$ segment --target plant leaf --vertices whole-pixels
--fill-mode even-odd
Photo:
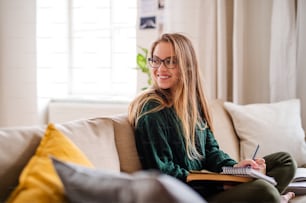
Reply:
[[[138,46],[138,47],[142,52],[143,53],[138,53],[136,58],[137,66],[139,67],[135,68],[141,70],[142,73],[146,74],[148,78],[147,80],[147,84],[150,86],[152,83],[151,75],[150,70],[150,69],[147,63],[148,49]],[[144,90],[148,88],[149,87],[143,87],[142,90]]]
[[[148,51],[148,50],[149,49],[138,46],[138,48],[139,48],[144,52],[144,56],[147,57]]]
[[[148,67],[147,69],[147,65],[146,58],[141,54],[137,54],[137,64],[139,67],[143,72],[147,71]]]

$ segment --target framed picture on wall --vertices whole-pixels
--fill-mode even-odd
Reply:
[[[159,9],[163,9],[164,7],[164,0],[158,0],[158,7]]]
[[[155,29],[157,27],[156,24],[156,16],[152,16],[148,17],[141,17],[140,20],[140,29]]]

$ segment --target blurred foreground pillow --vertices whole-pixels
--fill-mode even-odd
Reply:
[[[153,172],[138,172],[131,175],[124,173],[115,172],[93,169],[70,163],[66,163],[53,158],[53,164],[59,176],[63,183],[68,200],[72,203],[91,202],[91,203],[102,202],[123,203],[188,203],[192,202],[203,203],[205,202],[199,195],[188,186],[173,177]]]

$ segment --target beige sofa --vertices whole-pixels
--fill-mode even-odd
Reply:
[[[117,171],[122,171],[130,173],[136,171],[141,170],[141,166],[138,157],[134,142],[133,131],[127,120],[126,115],[116,115],[108,117],[87,119],[77,120],[60,124],[56,124],[57,128],[72,140],[98,169],[109,169]],[[22,170],[33,155],[41,139],[45,132],[45,126],[31,126],[27,127],[4,128],[0,129],[0,202],[5,200],[18,183],[18,178]],[[239,141],[234,129],[230,118],[223,106],[223,101],[217,100],[211,103],[213,119],[215,126],[215,135],[222,149],[227,152],[235,159],[239,160]],[[301,196],[294,199],[292,202],[306,202],[306,196]]]

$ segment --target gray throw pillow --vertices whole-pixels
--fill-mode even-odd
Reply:
[[[170,176],[154,172],[138,172],[131,175],[126,173],[122,173],[93,169],[70,163],[66,163],[52,157],[53,164],[64,186],[66,196],[71,203],[80,203],[89,202],[93,203],[98,202],[127,203],[189,203],[193,202],[202,203],[207,202],[188,186],[176,179]]]

